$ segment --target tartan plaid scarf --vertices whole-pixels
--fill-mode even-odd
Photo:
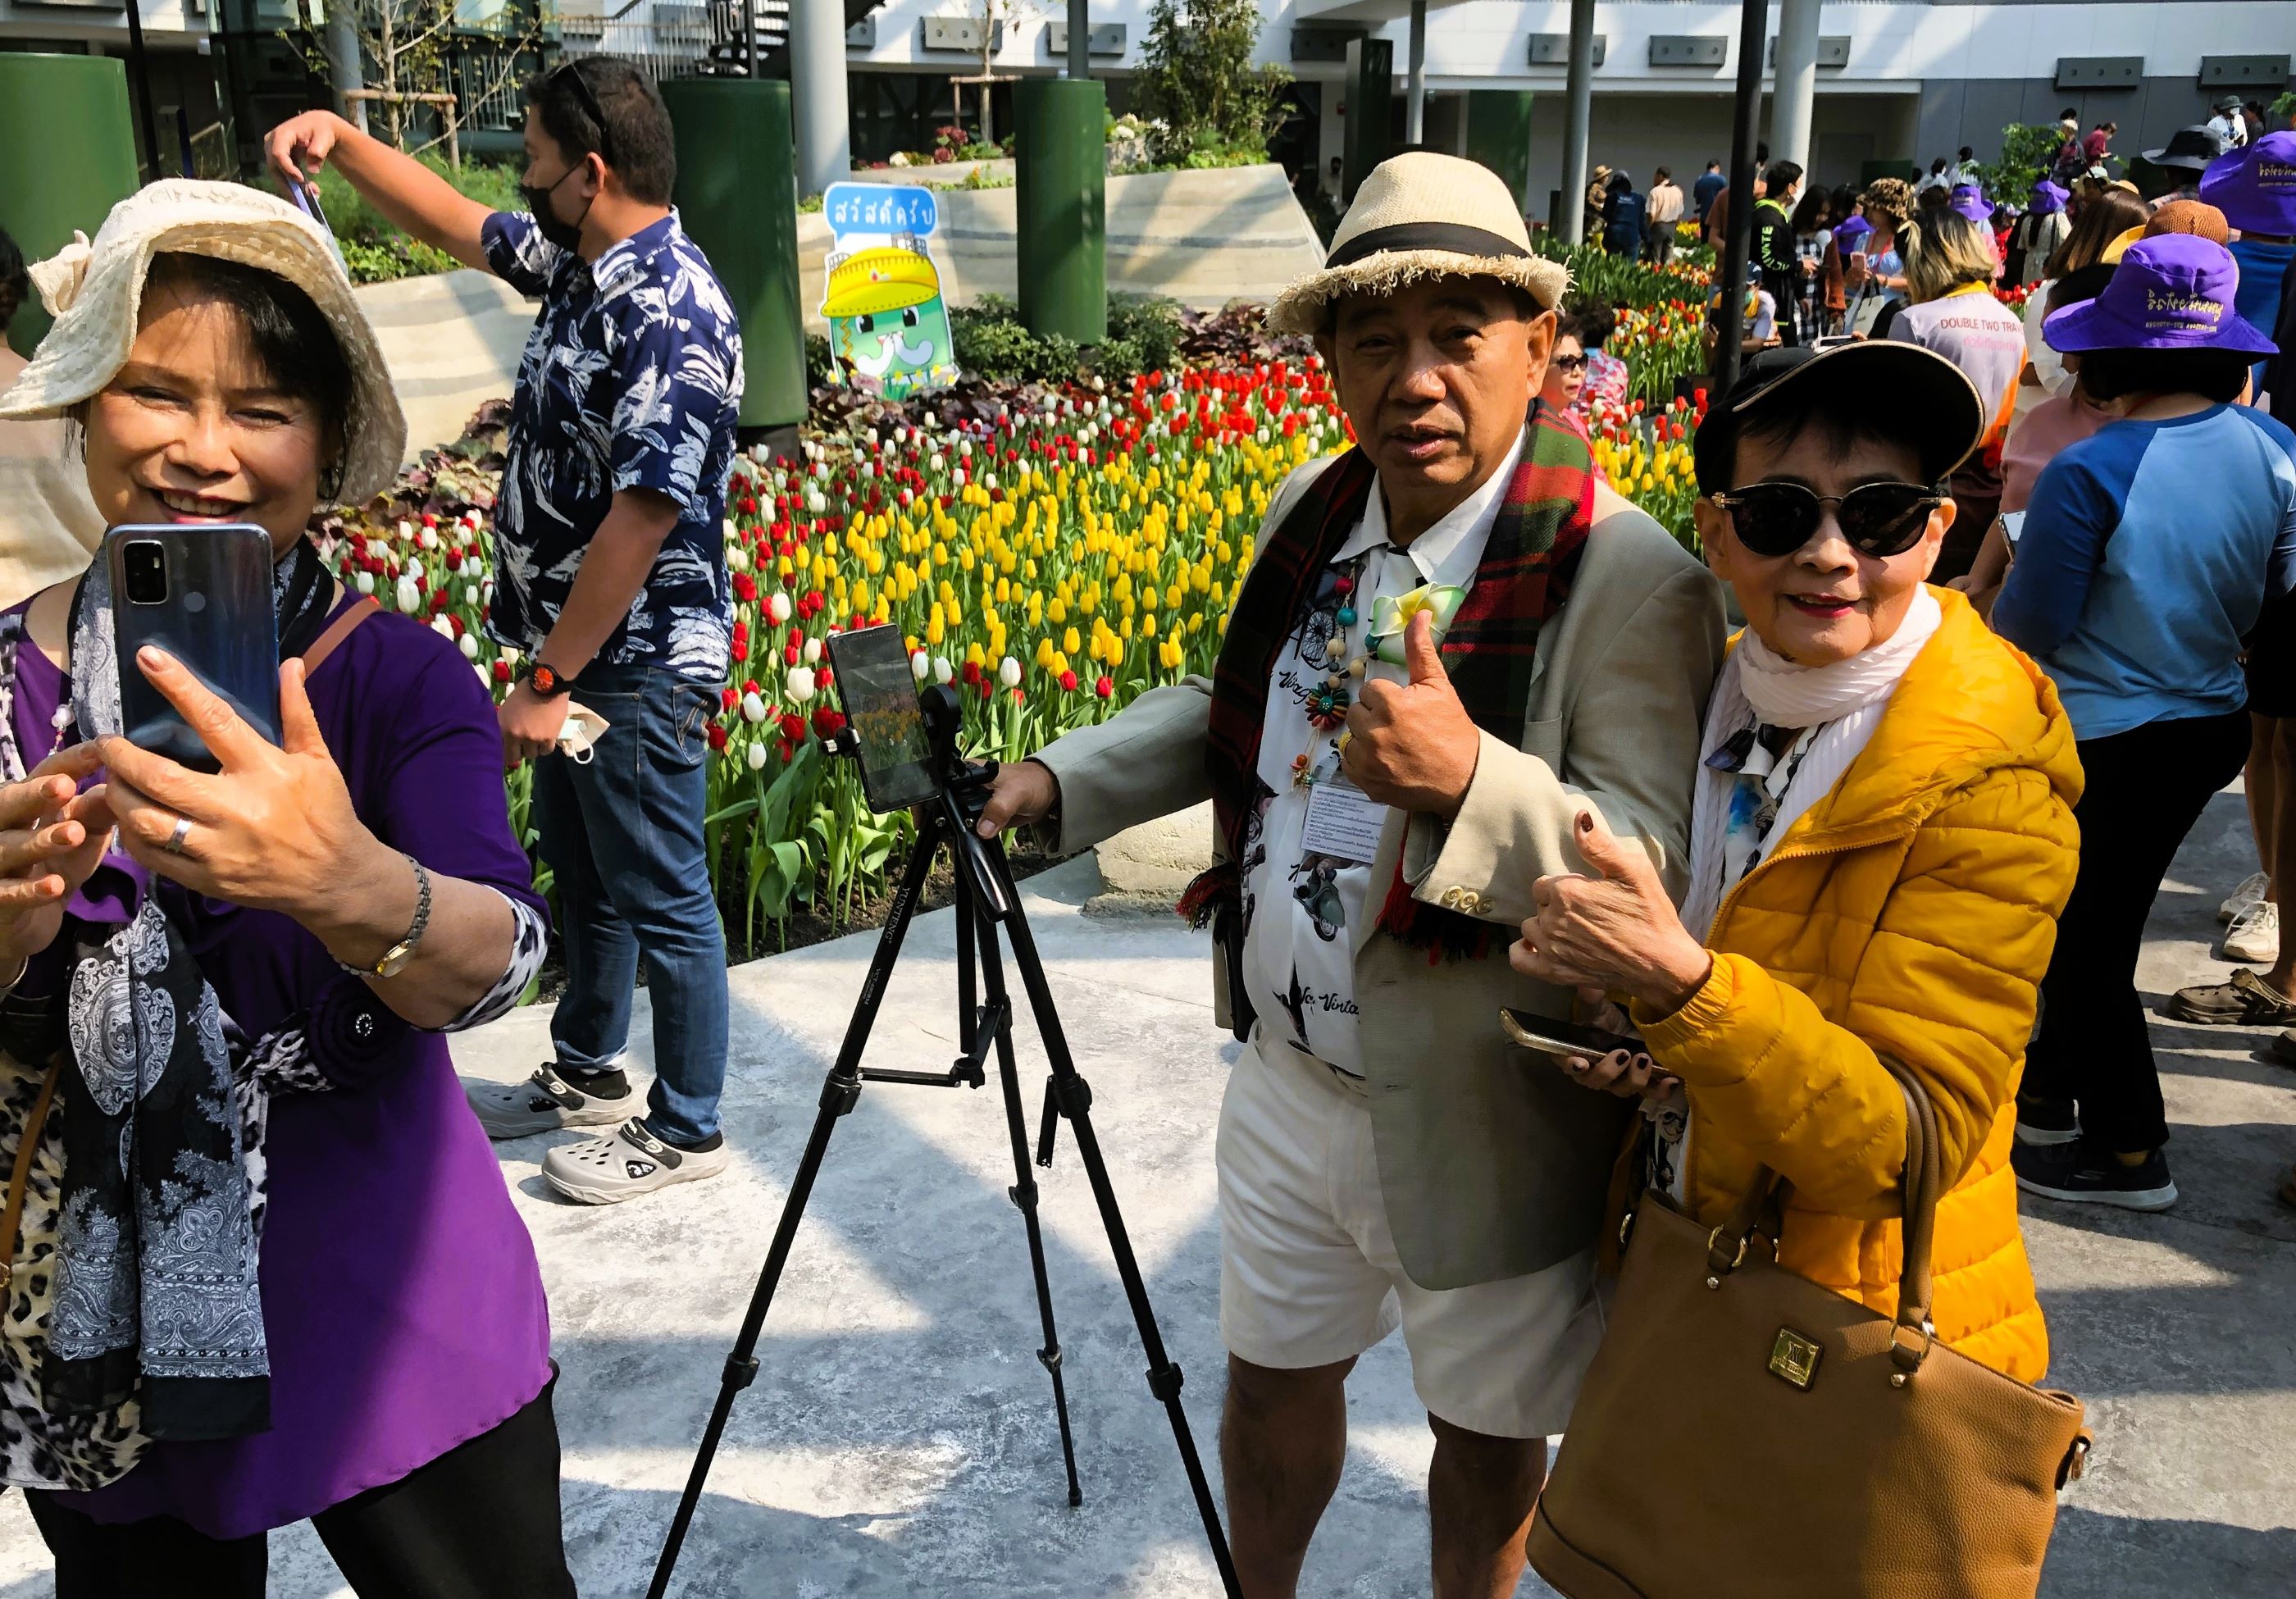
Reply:
[[[1528,437],[1470,588],[1439,648],[1463,705],[1476,726],[1513,746],[1520,742],[1540,627],[1562,605],[1591,524],[1595,479],[1587,440],[1571,422],[1538,401],[1529,417]],[[1193,881],[1179,909],[1200,927],[1225,905],[1241,906],[1242,836],[1251,807],[1271,676],[1285,642],[1302,621],[1320,574],[1359,521],[1377,478],[1365,455],[1357,447],[1343,454],[1304,491],[1279,525],[1265,531],[1229,622],[1213,677],[1206,764],[1226,858]],[[1414,899],[1398,864],[1378,918],[1379,930],[1429,952],[1430,960],[1480,955],[1488,947],[1490,929],[1475,919]]]

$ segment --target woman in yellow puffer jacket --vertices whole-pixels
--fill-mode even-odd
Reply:
[[[1877,1054],[1902,1060],[1935,1103],[1949,1190],[1939,1209],[1932,1316],[1941,1341],[2022,1382],[2038,1380],[2047,1365],[2047,1339],[2017,1223],[2011,1151],[2017,1078],[2079,849],[2071,811],[2081,781],[2070,726],[2046,677],[1987,628],[1960,595],[1923,584],[1954,512],[1940,484],[1983,432],[1984,407],[1956,368],[1916,346],[1861,343],[1834,349],[1766,351],[1710,414],[1695,443],[1701,485],[1729,485],[1697,506],[1710,562],[1733,586],[1749,622],[1715,691],[1693,809],[1690,892],[1678,914],[1645,860],[1583,817],[1582,850],[1595,875],[1541,879],[1513,961],[1526,974],[1628,999],[1648,1053],[1572,1064],[1589,1086],[1642,1095],[1656,1125],[1647,1178],[1702,1221],[1719,1223],[1765,1164],[1790,1181],[1779,1256],[1788,1267],[1887,1315],[1896,1309],[1906,1101]]]

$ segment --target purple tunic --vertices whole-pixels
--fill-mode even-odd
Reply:
[[[270,1363],[272,1428],[262,1433],[221,1442],[157,1443],[124,1479],[102,1489],[58,1499],[106,1523],[172,1513],[209,1536],[230,1539],[293,1522],[409,1472],[502,1423],[540,1394],[549,1377],[547,1308],[534,1250],[486,1136],[469,1109],[441,1035],[410,1033],[398,1060],[357,1090],[278,1096],[271,1105],[267,1144],[269,1205],[259,1259]],[[368,619],[323,664],[308,688],[319,725],[365,824],[436,873],[483,883],[536,905],[528,859],[512,838],[504,804],[499,734],[490,698],[452,644],[418,623],[388,613]],[[187,937],[224,1009],[253,1037],[291,1016],[340,974],[318,941],[284,916],[201,901],[192,911]],[[50,749],[62,675],[29,641],[19,650],[13,724],[29,764]]]

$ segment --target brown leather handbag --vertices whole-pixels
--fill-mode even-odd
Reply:
[[[1941,1183],[1934,1109],[1903,1063],[1883,1058],[1909,1100],[1900,1305],[1894,1321],[1779,1266],[1775,1243],[1784,1180],[1766,1168],[1722,1226],[1705,1227],[1650,1192],[1625,1223],[1631,1234],[1604,1340],[1587,1379],[1528,1538],[1530,1564],[1567,1599],[2033,1599],[2062,1486],[2079,1474],[2090,1440],[2076,1398],[2030,1387],[1937,1342],[1930,1321],[1931,1245]]]

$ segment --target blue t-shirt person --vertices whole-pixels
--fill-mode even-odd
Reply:
[[[729,669],[732,607],[722,529],[742,378],[741,332],[726,293],[673,213],[610,247],[594,265],[544,239],[531,215],[499,212],[487,219],[481,237],[492,270],[521,292],[544,300],[521,357],[496,520],[497,572],[487,630],[496,642],[535,653],[564,607],[583,556],[619,491],[642,488],[668,496],[680,512],[627,617],[595,655],[602,664],[659,667],[678,676],[718,685]]]
[[[2296,587],[2296,433],[2251,406],[2217,405],[2182,417],[2115,422],[2060,453],[2038,478],[2011,571],[1991,616],[1996,629],[2037,659],[2054,679],[2079,740],[2095,740],[2157,721],[2237,712],[2248,701],[2241,652],[2264,606]]]
[[[1727,178],[1719,171],[1709,171],[1694,181],[1693,193],[1696,218],[1702,225],[1705,222],[1716,195],[1727,187]]]

